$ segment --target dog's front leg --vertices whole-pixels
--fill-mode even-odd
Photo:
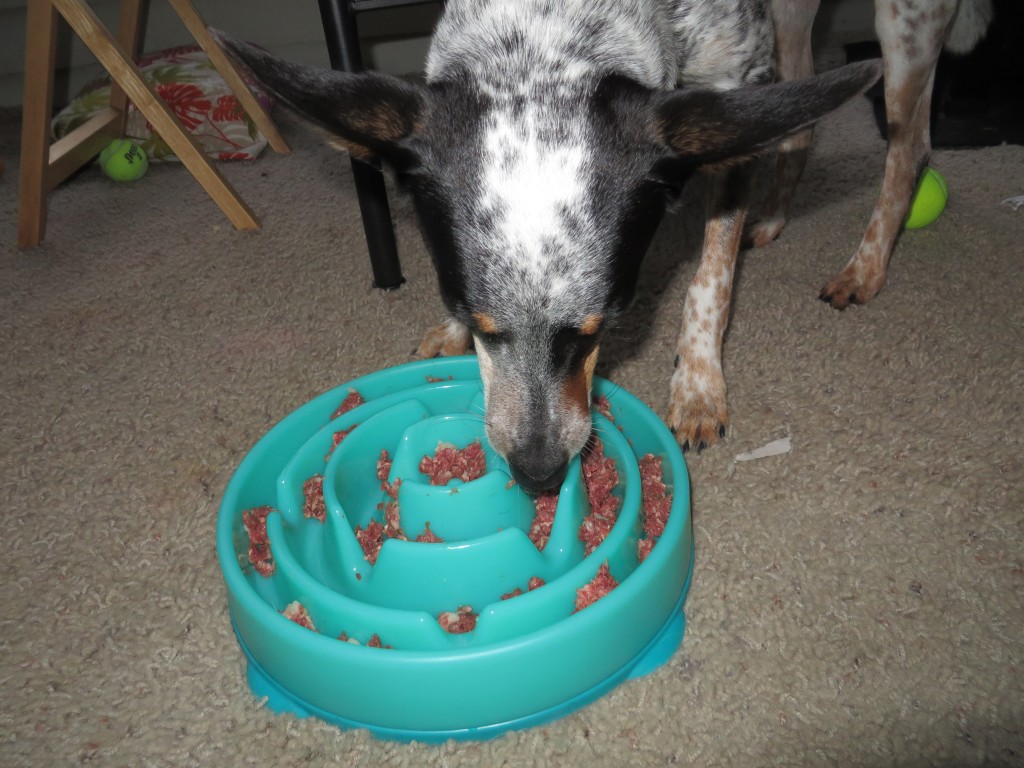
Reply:
[[[466,354],[472,346],[472,334],[466,326],[454,319],[449,319],[443,323],[430,329],[425,333],[415,354],[424,358],[431,358],[439,356],[450,356]]]
[[[819,297],[841,311],[851,304],[866,304],[880,291],[886,280],[888,264],[908,211],[918,176],[928,161],[931,147],[929,126],[931,101],[936,62],[941,51],[942,33],[946,19],[928,16],[929,28],[918,31],[913,22],[901,17],[889,23],[878,25],[885,63],[884,85],[887,118],[888,144],[884,177],[880,195],[859,248],[844,268],[823,287]],[[949,4],[943,4],[943,10],[950,14]]]
[[[766,199],[762,202],[756,220],[749,222],[743,242],[755,247],[767,245],[779,236],[786,223],[787,214],[797,186],[806,164],[813,133],[812,127],[783,139],[778,148],[773,181]],[[771,11],[776,34],[776,67],[779,80],[795,80],[810,77],[814,72],[812,45],[813,23],[821,0],[772,0]]]
[[[748,162],[716,172],[710,181],[708,193],[708,214],[701,262],[688,290],[682,325],[676,348],[676,368],[671,381],[668,423],[684,450],[694,448],[698,451],[724,437],[728,418],[726,387],[721,360],[722,342],[729,315],[733,279],[751,188],[752,165]]]

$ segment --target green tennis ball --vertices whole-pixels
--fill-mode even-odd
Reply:
[[[948,191],[946,181],[937,171],[929,167],[921,174],[915,194],[911,202],[910,210],[904,225],[906,229],[917,229],[927,226],[937,219],[944,209],[948,198]]]
[[[116,181],[133,181],[142,177],[148,171],[148,158],[145,152],[136,144],[127,139],[118,139],[111,142],[100,154],[99,161],[102,169],[107,176]]]

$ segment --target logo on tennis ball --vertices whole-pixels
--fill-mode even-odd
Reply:
[[[927,226],[937,219],[944,209],[948,198],[948,189],[944,179],[934,168],[926,168],[921,176],[910,207],[909,213],[904,225],[906,229],[917,229]]]
[[[118,139],[111,142],[100,154],[99,161],[102,169],[107,176],[116,181],[133,181],[142,177],[148,171],[148,159],[146,153],[136,144],[127,139]]]

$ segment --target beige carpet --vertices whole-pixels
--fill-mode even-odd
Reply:
[[[407,286],[392,294],[373,290],[347,163],[286,114],[278,116],[296,151],[223,170],[263,219],[262,232],[236,233],[182,167],[157,166],[140,182],[115,185],[90,168],[52,194],[46,244],[29,254],[15,251],[18,122],[9,112],[0,122],[0,153],[8,166],[0,184],[0,437],[2,576],[0,651],[0,765],[178,766],[423,765],[967,766],[1024,764],[1024,505],[1022,451],[1024,384],[1024,214],[999,202],[1024,190],[1024,148],[1006,147],[935,155],[952,191],[948,209],[934,226],[902,237],[886,289],[872,305],[839,314],[816,300],[819,287],[856,248],[876,193],[885,151],[863,98],[823,124],[791,223],[779,242],[744,257],[725,357],[732,416],[727,442],[690,460],[697,558],[684,645],[668,665],[558,722],[484,743],[398,744],[266,711],[247,689],[213,545],[219,495],[243,455],[269,427],[315,394],[379,367],[407,361],[422,329],[444,316],[408,203],[394,206]],[[638,303],[606,348],[602,371],[663,413],[682,299],[699,247],[701,189],[694,185],[681,212],[665,221],[650,255]],[[734,455],[788,434],[793,453],[729,467]]]

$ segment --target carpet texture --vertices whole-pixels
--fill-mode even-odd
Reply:
[[[743,255],[724,357],[732,418],[726,442],[689,459],[697,560],[683,645],[668,665],[556,723],[482,743],[401,744],[269,712],[248,692],[213,545],[218,500],[235,466],[268,428],[314,395],[356,376],[409,359],[422,331],[445,315],[408,201],[396,200],[394,213],[407,285],[389,294],[373,289],[347,161],[286,113],[277,116],[295,152],[222,169],[264,221],[260,232],[237,233],[182,167],[162,164],[136,183],[115,184],[90,167],[51,194],[46,244],[26,254],[16,251],[18,115],[0,118],[0,354],[0,476],[2,480],[0,642],[2,766],[501,766],[591,765],[596,766],[1024,766],[1024,465],[1024,305],[1021,301],[1024,215],[999,201],[1024,191],[1024,150],[1017,146],[935,154],[933,163],[950,183],[950,205],[935,225],[902,236],[884,292],[869,306],[838,313],[815,299],[826,278],[841,267],[859,242],[880,183],[884,151],[865,98],[822,123],[790,224],[776,244]],[[683,298],[700,248],[702,185],[698,180],[662,227],[650,253],[637,303],[607,343],[600,370],[663,413]],[[733,455],[788,435],[794,447],[787,455],[732,465]]]

